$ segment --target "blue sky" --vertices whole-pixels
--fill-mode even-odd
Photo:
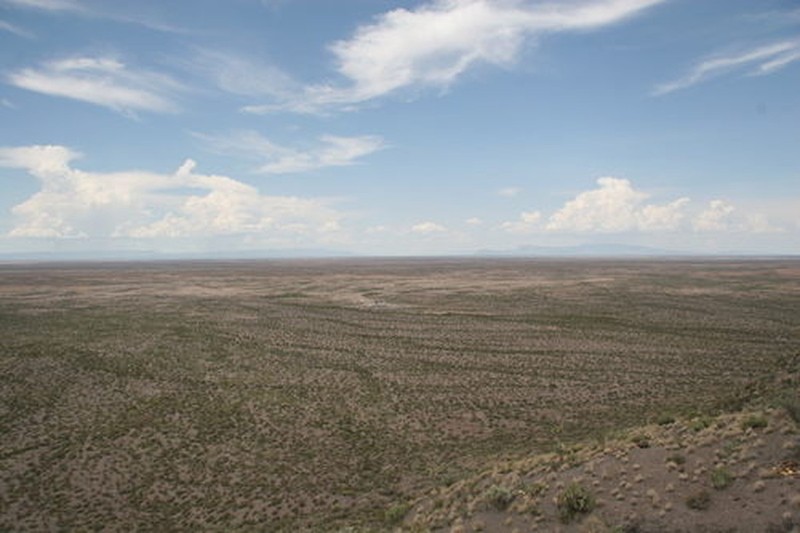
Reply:
[[[371,254],[442,254],[588,243],[620,243],[698,252],[800,253],[800,5],[794,0],[440,0],[418,1],[350,0],[200,0],[171,2],[91,0],[0,0],[0,253],[152,251],[175,253],[232,253],[265,250],[316,249]]]

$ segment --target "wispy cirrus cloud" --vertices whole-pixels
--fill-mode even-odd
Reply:
[[[5,0],[6,4],[12,7],[47,12],[54,14],[69,14],[92,18],[98,18],[126,24],[138,25],[155,31],[186,34],[190,32],[183,28],[166,23],[158,18],[154,18],[151,13],[139,12],[140,2],[120,2],[65,0]]]
[[[800,39],[778,42],[726,55],[717,55],[700,61],[685,75],[672,81],[658,85],[652,90],[652,95],[659,96],[690,87],[726,73],[746,69],[748,75],[765,75],[774,73],[786,67],[793,62],[800,60]]]
[[[0,31],[5,31],[24,38],[34,38],[34,34],[24,29],[3,20],[0,20]]]
[[[188,63],[189,68],[211,79],[220,89],[233,94],[245,96],[268,97],[279,99],[287,99],[302,89],[301,85],[285,72],[278,68],[262,60],[257,60],[243,55],[205,48],[193,49],[192,59]]]
[[[591,30],[621,22],[667,0],[588,0],[543,4],[520,0],[434,0],[413,9],[399,8],[383,14],[369,24],[359,27],[351,38],[334,42],[329,48],[334,57],[336,70],[343,80],[340,84],[326,83],[307,86],[298,96],[269,104],[248,106],[245,111],[263,113],[281,109],[298,112],[318,112],[327,108],[347,108],[403,90],[434,88],[440,90],[449,87],[470,70],[479,65],[511,67],[525,47],[548,34]]]
[[[131,115],[138,111],[159,112],[175,112],[179,109],[175,99],[175,94],[183,90],[181,84],[166,75],[150,71],[131,68],[114,58],[100,57],[73,57],[45,63],[38,67],[21,69],[7,74],[7,81],[17,87],[46,95],[73,99],[108,108],[121,113]]]
[[[344,136],[326,135],[320,136],[316,145],[306,148],[293,148],[280,145],[254,131],[242,131],[227,135],[207,135],[194,133],[194,135],[206,142],[211,149],[219,153],[246,157],[258,162],[257,172],[268,174],[286,174],[301,173],[329,167],[339,167],[357,164],[360,159],[384,148],[386,145],[382,137],[370,135],[348,137]]]
[[[57,12],[58,11],[84,11],[85,7],[81,3],[76,0],[5,0],[6,4],[7,4],[17,7],[35,9]]]

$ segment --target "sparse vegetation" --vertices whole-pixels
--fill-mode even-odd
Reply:
[[[767,419],[762,415],[758,414],[754,414],[746,417],[742,422],[742,429],[761,429],[767,427],[768,423]]]
[[[408,504],[401,503],[393,505],[386,510],[385,515],[385,520],[387,524],[391,525],[395,525],[401,522],[408,512],[410,507]]]
[[[711,417],[706,415],[702,415],[694,418],[690,422],[689,427],[693,430],[697,432],[707,428],[711,425],[712,421]]]
[[[499,485],[492,485],[486,492],[484,496],[489,505],[498,510],[503,510],[507,508],[514,499],[514,494],[509,488]]]
[[[800,400],[792,398],[794,399],[788,399],[781,402],[782,406],[792,419],[796,423],[800,424]]]
[[[711,504],[711,497],[707,490],[700,490],[687,497],[686,502],[687,507],[693,510],[701,511],[709,508]]]
[[[674,464],[679,466],[685,464],[686,460],[685,456],[683,454],[677,453],[673,453],[669,455],[666,457],[667,462],[673,462]]]
[[[476,514],[524,515],[530,522],[559,519],[554,499],[574,478],[608,507],[633,504],[654,482],[637,456],[658,452],[658,475],[671,477],[643,507],[670,516],[669,504],[685,499],[685,487],[708,478],[718,450],[738,479],[729,490],[714,493],[715,502],[738,491],[769,491],[784,478],[756,479],[765,468],[749,458],[763,452],[756,441],[798,431],[788,416],[774,417],[767,410],[793,395],[759,384],[775,372],[788,373],[788,361],[800,352],[800,339],[787,333],[800,327],[800,317],[785,310],[797,308],[800,280],[795,263],[446,260],[298,261],[114,265],[0,265],[0,467],[0,530],[94,530],[112,522],[118,529],[169,530],[385,530],[395,518],[412,531],[417,516],[430,517],[418,530],[444,528],[458,515],[467,525],[484,519]],[[758,406],[773,432],[742,430],[742,415],[720,424],[721,397],[753,382],[746,395],[765,400]],[[509,488],[515,499],[504,509],[485,510],[484,493],[493,485]],[[620,446],[614,467],[590,469],[585,457],[606,447]],[[534,476],[507,461],[539,452],[552,452]],[[714,413],[703,426],[704,431],[686,431],[685,413]],[[687,463],[676,469],[665,468],[667,454],[681,454]],[[736,448],[704,444],[725,432]],[[634,449],[630,435],[647,436],[648,450]],[[675,423],[643,426],[662,419],[665,413],[675,413]],[[666,443],[664,435],[681,429],[680,438]],[[403,514],[402,501],[421,505]],[[475,477],[489,467],[492,476]]]
[[[733,474],[726,467],[717,467],[712,470],[710,476],[711,482],[713,487],[718,490],[723,490],[730,486],[733,482],[735,478]]]
[[[564,489],[564,491],[558,496],[557,503],[560,518],[563,522],[567,523],[573,520],[578,515],[591,513],[595,506],[595,497],[588,489],[577,483],[572,483]]]
[[[656,420],[657,425],[669,425],[674,423],[675,421],[675,417],[670,414],[660,414]]]

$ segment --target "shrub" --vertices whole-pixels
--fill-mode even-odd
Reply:
[[[577,483],[572,483],[558,496],[557,503],[560,519],[565,523],[570,522],[576,515],[589,513],[595,508],[595,500],[593,495],[588,489]]]
[[[800,423],[800,400],[791,399],[784,401],[782,405],[783,407],[789,415],[796,423]]]
[[[742,420],[741,427],[744,429],[758,429],[765,428],[768,424],[768,420],[762,415],[751,415]]]
[[[402,504],[396,504],[392,506],[385,511],[385,521],[389,524],[397,524],[401,522],[409,510],[409,505],[400,503]]]
[[[692,420],[689,424],[690,429],[696,432],[698,432],[705,429],[711,425],[711,418],[705,415],[696,418]]]
[[[711,498],[709,493],[705,490],[701,490],[687,497],[685,502],[687,506],[691,509],[696,510],[703,510],[708,509],[711,503]]]
[[[488,503],[498,510],[505,510],[513,500],[515,496],[508,488],[500,485],[492,485],[485,493],[484,498]]]
[[[735,478],[731,472],[726,467],[716,467],[710,474],[712,486],[718,490],[723,490],[732,484]]]
[[[686,460],[685,456],[681,454],[677,453],[673,453],[666,457],[666,461],[668,462],[672,462],[679,466],[685,464]]]
[[[650,441],[648,435],[637,435],[631,438],[632,442],[636,444],[640,448],[650,448]]]
[[[674,416],[667,414],[662,414],[656,419],[656,423],[659,425],[668,425],[672,424],[676,421],[675,420]]]

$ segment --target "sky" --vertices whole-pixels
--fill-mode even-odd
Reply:
[[[302,251],[374,255],[434,255],[612,243],[694,253],[800,254],[800,4],[795,0],[173,0],[0,0],[0,254],[75,253],[103,256],[133,252],[204,255]]]

